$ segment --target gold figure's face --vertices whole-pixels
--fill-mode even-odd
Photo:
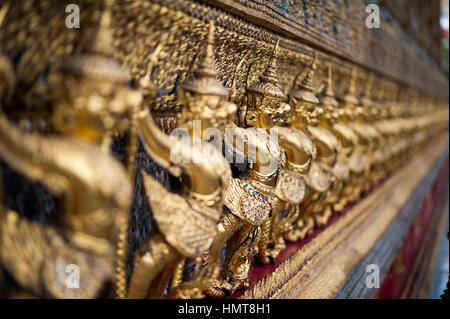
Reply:
[[[313,126],[317,126],[322,118],[324,112],[323,111],[322,107],[321,107],[317,104],[312,103],[303,101],[297,104],[296,112],[297,114],[297,118],[303,120],[303,122],[309,125]]]
[[[49,81],[59,81],[63,84],[63,88],[56,93],[55,100],[55,108],[52,120],[55,127],[58,131],[66,134],[78,136],[86,139],[95,141],[100,139],[108,132],[122,132],[128,129],[130,124],[130,116],[132,108],[141,102],[141,95],[138,91],[123,87],[111,82],[85,79],[80,80],[78,77],[68,75],[62,76],[60,74],[55,76]]]
[[[289,104],[282,102],[277,102],[277,107],[271,118],[271,122],[273,123],[273,126],[280,126],[284,125],[287,121],[288,116],[291,112],[291,108]]]
[[[362,119],[369,115],[367,111],[367,113],[365,112],[364,111],[362,106],[358,105],[359,106],[354,107],[354,117],[357,119]]]
[[[356,106],[350,104],[346,104],[343,109],[343,118],[347,120],[352,121],[356,120],[357,116]]]
[[[387,108],[383,105],[380,105],[376,108],[378,109],[378,113],[380,118],[384,119],[388,118],[389,114],[389,112]]]
[[[253,127],[270,128],[281,125],[285,124],[287,120],[291,107],[286,103],[280,101],[280,99],[255,93],[250,93],[248,96],[248,107],[246,116],[245,120],[247,125]]]
[[[193,116],[200,118],[202,114],[208,114],[208,115],[219,107],[222,101],[221,97],[214,95],[199,94],[188,92],[184,92],[183,90],[179,90],[178,95],[178,99],[182,105],[186,107]]]
[[[224,101],[222,104],[220,109],[217,113],[218,116],[216,120],[216,124],[218,128],[222,130],[225,128],[233,126],[235,121],[236,121],[237,115],[237,105],[234,103],[228,101]]]
[[[326,122],[327,123],[331,125],[335,124],[340,118],[341,116],[342,110],[330,105],[323,105],[322,108],[324,112],[323,117]]]
[[[233,103],[227,101],[224,97],[216,95],[199,94],[178,90],[178,98],[183,107],[180,117],[180,124],[188,128],[192,127],[193,121],[201,121],[201,127],[202,131],[209,128],[222,128],[230,126],[236,116],[237,106]]]
[[[380,113],[379,108],[378,108],[375,106],[369,106],[371,107],[367,107],[367,111],[363,113],[363,116],[365,120],[369,122],[380,118]]]

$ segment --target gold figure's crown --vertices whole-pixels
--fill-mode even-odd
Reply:
[[[307,102],[313,104],[318,104],[319,100],[314,93],[313,79],[316,68],[317,55],[315,55],[314,59],[305,77],[301,82],[301,83],[294,87],[290,94],[293,97],[297,99],[301,102]]]
[[[180,89],[185,92],[188,92],[192,94],[217,96],[227,98],[230,92],[217,81],[217,73],[214,66],[213,57],[214,35],[215,28],[213,23],[211,20],[209,27],[205,54],[198,66],[193,72],[193,77],[180,84]]]
[[[127,129],[130,124],[128,117],[130,111],[137,105],[141,105],[142,93],[128,87],[129,79],[128,74],[114,57],[114,52],[112,26],[112,0],[105,0],[104,10],[101,15],[99,26],[88,35],[88,40],[84,43],[80,53],[70,55],[64,59],[60,67],[60,72],[56,72],[49,77],[49,85],[58,87],[62,82],[62,89],[53,90],[55,107],[52,117],[53,124],[57,130],[63,133],[77,136],[95,141],[107,141],[107,132],[119,132]],[[91,95],[97,98],[90,99]]]
[[[335,94],[332,85],[332,67],[330,64],[327,69],[328,74],[323,92],[320,98],[320,103],[323,105],[337,107],[339,106],[339,104],[335,97]]]
[[[352,68],[352,71],[349,86],[345,94],[342,98],[342,101],[347,104],[355,105],[359,105],[359,101],[357,97],[356,96],[356,80],[357,72],[355,68]]]
[[[204,55],[198,66],[193,72],[193,76],[180,84],[178,94],[179,101],[184,107],[178,117],[181,124],[190,127],[192,120],[200,120],[205,121],[206,128],[210,125],[217,126],[225,126],[229,119],[236,113],[237,107],[234,103],[228,102],[230,91],[218,82],[213,60],[214,33],[215,29],[212,21],[210,21],[208,32],[207,41]]]
[[[112,12],[112,0],[105,0],[105,7],[101,16],[100,23],[98,29],[89,36],[83,46],[81,54],[68,56],[62,63],[61,70],[65,73],[70,73],[80,77],[87,78],[97,79],[115,83],[127,83],[129,80],[128,76],[121,66],[114,58],[113,35],[111,28]]]
[[[371,96],[372,89],[374,78],[373,74],[371,74],[368,79],[364,93],[364,95],[361,99],[361,104],[367,107],[371,107],[374,106],[374,102]]]
[[[361,111],[366,121],[372,121],[380,118],[381,117],[381,113],[379,108],[373,98],[373,91],[374,75],[371,73],[367,81],[364,93],[364,95],[361,99],[361,107],[364,107],[364,112]]]
[[[259,76],[258,81],[253,84],[247,89],[250,94],[258,94],[276,99],[281,101],[285,99],[286,97],[284,93],[279,86],[279,79],[278,75],[276,71],[276,64],[278,57],[278,51],[279,41],[278,39],[272,51],[270,59],[262,75]]]

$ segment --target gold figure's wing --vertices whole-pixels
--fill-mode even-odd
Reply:
[[[286,202],[293,204],[299,204],[304,198],[306,190],[306,180],[304,176],[290,170],[284,170],[279,173],[275,194],[281,199]]]
[[[368,165],[369,161],[369,159],[366,151],[361,149],[357,148],[353,153],[349,159],[348,164],[351,171],[357,174],[361,174]]]
[[[351,122],[353,123],[348,123],[348,124],[354,131],[359,137],[362,141],[362,143],[366,143],[371,140],[372,137],[369,132],[365,124],[361,123],[355,123]]]
[[[330,175],[321,168],[317,163],[313,162],[312,161],[310,169],[308,173],[306,181],[307,185],[313,189],[315,191],[320,192],[324,192],[330,188],[331,184],[331,179]]]
[[[308,131],[316,142],[317,145],[318,143],[321,147],[322,156],[327,157],[336,156],[337,152],[341,149],[341,144],[337,139],[331,132],[326,129],[322,127],[307,126]]]
[[[220,212],[205,205],[199,205],[180,196],[167,191],[160,183],[151,176],[142,171],[143,179],[148,199],[155,219],[159,229],[164,235],[167,241],[183,255],[194,257],[204,253],[210,246],[217,231],[217,222],[220,217]]]
[[[31,290],[37,295],[58,298],[95,298],[108,279],[112,276],[113,268],[113,253],[100,256],[75,247],[69,243],[67,239],[51,227],[22,218],[15,211],[7,211],[0,221],[0,257],[2,265],[21,286]]]
[[[346,149],[350,148],[353,149],[354,145],[358,144],[358,138],[354,131],[350,128],[350,126],[340,123],[336,123],[333,125],[333,129],[335,133],[335,134],[339,136],[342,144],[342,148]]]

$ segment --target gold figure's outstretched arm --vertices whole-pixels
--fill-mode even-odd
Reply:
[[[3,237],[0,252],[6,268],[19,283],[39,296],[51,296],[59,298],[74,297],[95,298],[105,281],[112,279],[116,239],[116,235],[120,223],[129,207],[131,192],[131,188],[122,165],[109,155],[102,152],[98,146],[78,139],[66,137],[45,137],[38,134],[25,132],[10,123],[4,115],[0,113],[0,156],[13,168],[32,180],[41,182],[62,199],[62,210],[57,215],[58,227],[45,226],[20,218],[17,213],[10,211],[2,218],[1,224]],[[85,271],[84,279],[89,283],[72,295],[68,290],[59,288],[55,282],[56,264],[58,260],[79,265],[81,271]],[[28,267],[29,272],[25,275],[22,267]]]
[[[339,141],[327,127],[326,118],[323,113],[333,107],[335,101],[328,96],[332,94],[331,82],[327,80],[327,86],[324,94],[327,95],[327,99],[320,101],[315,94],[314,85],[314,77],[317,60],[317,55],[306,73],[305,79],[290,91],[290,101],[293,105],[296,116],[293,125],[300,130],[307,134],[316,147],[317,151],[316,157],[312,164],[308,173],[307,182],[309,191],[304,201],[300,207],[302,211],[301,218],[294,224],[296,229],[288,236],[290,240],[302,238],[306,234],[311,232],[315,221],[312,221],[313,215],[324,214],[320,219],[321,223],[329,217],[331,212],[328,203],[324,202],[333,184],[334,177],[332,173],[334,167],[337,161],[341,145]],[[328,103],[334,103],[329,107]]]
[[[44,176],[45,173],[44,169],[39,162],[40,141],[37,137],[27,133],[23,134],[21,131],[11,124],[3,113],[0,113],[0,156],[10,165],[15,169],[26,175],[29,179],[46,182]],[[53,184],[47,185],[54,191],[60,191],[62,185],[58,187],[57,185],[52,183]]]
[[[212,194],[209,202],[202,203],[195,200],[190,201],[186,198],[168,191],[152,177],[143,172],[142,174],[148,199],[160,232],[144,244],[135,260],[135,267],[130,282],[128,297],[133,298],[161,298],[165,286],[174,270],[177,263],[186,256],[194,257],[200,255],[209,248],[217,233],[217,222],[221,212],[221,206],[216,206],[215,197],[221,198],[221,194]],[[205,204],[214,204],[209,207]]]
[[[316,155],[316,150],[314,145],[307,135],[298,129],[289,127],[277,127],[279,144],[283,147],[287,158],[287,165],[283,171],[279,175],[277,182],[277,192],[276,190],[278,204],[272,210],[272,218],[261,226],[261,240],[259,252],[259,261],[265,265],[276,258],[281,250],[285,248],[284,237],[292,229],[288,225],[293,223],[300,216],[299,211],[295,209],[304,198],[306,190],[305,180],[311,164]]]
[[[58,195],[64,195],[63,210],[59,217],[60,222],[74,232],[81,232],[93,236],[113,240],[113,229],[117,226],[112,214],[118,212],[124,212],[128,209],[131,192],[131,184],[122,181],[127,180],[125,172],[121,164],[109,155],[102,152],[98,147],[74,138],[46,137],[31,133],[24,132],[10,123],[4,115],[0,114],[0,156],[16,170],[33,180],[42,182],[53,192]]]
[[[296,167],[300,169],[304,166],[304,171],[301,173],[308,173],[309,165],[316,155],[316,150],[313,143],[306,134],[299,130],[294,129],[287,127],[277,127],[278,131],[279,141],[280,145],[282,146],[286,153],[287,161],[292,164]]]
[[[256,255],[261,232],[260,225],[268,220],[273,204],[273,198],[278,174],[283,168],[286,162],[285,153],[267,129],[284,120],[283,115],[291,108],[282,102],[285,98],[283,91],[278,85],[279,81],[276,69],[277,51],[279,42],[277,40],[265,70],[252,85],[248,85],[248,77],[252,64],[248,68],[247,76],[246,99],[240,122],[249,128],[233,127],[224,131],[225,154],[235,156],[240,160],[234,162],[245,170],[238,178],[234,178],[227,190],[225,197],[225,204],[230,211],[229,216],[235,217],[224,219],[219,226],[223,231],[215,241],[210,252],[211,264],[217,261],[220,252],[219,248],[227,240],[227,253],[222,275],[224,280],[215,282],[206,293],[216,297],[232,293],[237,289],[244,288],[247,284],[249,267],[254,256]]]
[[[152,177],[142,172],[147,195],[160,232],[143,246],[140,254],[135,261],[135,269],[132,274],[128,296],[129,298],[162,297],[161,288],[182,258],[186,256],[196,257],[208,249],[217,233],[217,222],[220,217],[222,206],[222,191],[227,187],[231,174],[229,167],[219,150],[213,153],[212,157],[201,151],[201,147],[196,147],[190,143],[184,144],[175,140],[157,128],[149,114],[145,111],[140,113],[137,120],[138,132],[146,151],[164,167],[168,168],[170,173],[184,177],[185,189],[183,194],[173,194],[166,190]],[[171,152],[178,151],[183,152],[179,164],[171,160]]]
[[[148,111],[142,111],[137,116],[136,123],[137,121],[137,131],[140,138],[147,153],[151,156],[153,160],[161,166],[169,170],[172,175],[179,177],[181,176],[181,169],[173,164],[170,157],[171,151],[177,142],[176,140],[172,139],[155,125]]]
[[[200,138],[187,129],[176,131],[180,135],[173,137],[167,135],[154,124],[148,108],[137,114],[137,130],[146,151],[158,164],[169,170],[172,175],[187,178],[184,182],[189,182],[188,191],[200,196],[209,196],[216,193],[227,186],[231,176],[229,165],[225,162],[220,150],[208,148],[205,152]],[[180,86],[178,97],[180,101],[184,106],[181,123],[190,128],[192,123],[185,123],[195,120],[200,120],[210,124],[217,123],[217,115],[224,105],[227,112],[233,112],[234,108],[225,99],[230,92],[217,82],[213,62],[214,24],[210,21],[205,49],[205,54],[198,67],[194,72],[194,77],[183,82]],[[150,77],[152,68],[161,50],[160,44],[155,49],[150,58],[147,72],[139,82],[140,87],[144,92],[144,107],[148,107],[154,96],[155,89]],[[216,98],[221,102],[221,107],[211,111],[209,103],[217,103]],[[230,114],[220,114],[225,117]],[[204,110],[199,113],[199,109]]]
[[[148,111],[143,111],[137,119],[138,131],[145,149],[152,158],[160,165],[168,169],[172,175],[180,177],[183,175],[189,179],[189,191],[199,195],[209,195],[214,194],[227,185],[229,176],[228,172],[229,168],[229,164],[225,163],[224,159],[219,150],[213,153],[212,157],[207,155],[202,149],[201,142],[198,138],[188,136],[186,140],[179,141],[162,132],[154,123]],[[226,174],[221,176],[221,173]]]
[[[162,297],[165,285],[174,273],[177,266],[183,258],[200,256],[208,250],[217,233],[217,224],[221,216],[223,203],[223,194],[231,178],[231,170],[220,150],[211,144],[207,145],[202,140],[202,136],[194,136],[189,121],[197,119],[208,125],[224,119],[226,114],[234,110],[226,100],[229,92],[216,81],[213,60],[214,25],[210,23],[205,55],[193,77],[182,83],[178,95],[179,100],[185,107],[179,121],[186,129],[174,138],[157,128],[148,110],[140,111],[136,120],[138,134],[147,153],[160,165],[167,169],[170,174],[180,177],[183,188],[180,194],[175,194],[168,191],[153,178],[143,172],[144,185],[157,227],[155,235],[144,244],[135,262],[135,268],[131,278],[128,296],[132,298]],[[202,287],[188,293],[186,284],[172,287],[170,297],[202,296]],[[151,102],[154,90],[150,77],[151,72],[147,72],[146,78],[138,82],[144,91],[144,102]],[[225,112],[218,115],[217,109],[211,110],[211,104],[216,105],[217,97],[221,102],[220,109]],[[203,280],[211,280],[207,276],[195,283],[202,285]],[[204,112],[197,112],[200,107]],[[201,118],[195,118],[200,114]]]

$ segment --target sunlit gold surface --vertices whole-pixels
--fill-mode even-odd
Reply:
[[[28,180],[40,183],[59,200],[54,219],[48,225],[29,219],[9,207],[0,206],[0,265],[13,279],[19,288],[14,294],[25,296],[63,298],[113,297],[120,298],[182,298],[225,297],[249,286],[248,274],[254,259],[261,264],[272,263],[285,247],[285,241],[295,242],[306,238],[315,228],[325,226],[332,214],[341,212],[347,204],[356,202],[377,183],[426,149],[429,142],[448,129],[448,102],[441,92],[419,90],[420,84],[393,80],[398,70],[385,77],[377,66],[351,55],[343,59],[318,50],[330,44],[315,45],[314,49],[285,34],[284,18],[275,23],[280,34],[261,27],[204,4],[187,0],[165,1],[83,1],[89,7],[82,13],[83,33],[73,30],[52,35],[35,45],[31,35],[40,28],[38,20],[43,11],[34,0],[24,0],[29,6],[11,3],[0,8],[0,36],[8,41],[0,44],[0,156],[5,165]],[[317,238],[243,297],[291,296],[329,297],[343,278],[340,269],[327,272],[326,278],[335,277],[330,287],[323,287],[323,280],[312,283],[294,271],[323,240]],[[136,174],[142,176],[144,199],[148,202],[154,223],[149,235],[131,258],[128,236],[130,228],[130,210]],[[348,265],[355,265],[396,213],[389,207],[378,220],[371,211],[358,214],[350,212],[345,218],[372,219],[380,228],[366,226],[368,236],[353,234],[360,253],[355,255],[341,244],[339,260]],[[138,145],[142,145],[143,151],[176,181],[174,189],[165,188],[156,177],[135,166]],[[71,290],[64,286],[64,268],[70,264],[78,265],[82,274],[81,289]],[[112,141],[119,136],[126,136],[126,153],[121,163],[111,155]],[[418,167],[418,173],[410,179],[416,183],[432,163],[430,158],[421,168],[417,159],[403,171],[402,176]],[[9,14],[15,17],[24,8],[29,8],[30,24],[6,20]],[[222,140],[212,148],[205,148],[211,128],[217,129]],[[176,128],[185,130],[190,137],[180,142],[169,135]],[[245,13],[253,22],[263,20],[250,6]],[[196,262],[189,279],[185,278],[185,267],[191,259]],[[382,196],[397,184],[388,179],[389,186],[371,196]],[[238,7],[237,1],[220,0],[225,7]],[[311,284],[323,292],[315,294],[304,287]],[[226,154],[244,161],[228,163]],[[335,242],[349,234],[348,228],[335,238]],[[62,14],[51,21],[49,28],[62,20]],[[406,190],[397,192],[398,198],[405,199]],[[438,156],[436,145],[428,154]],[[174,161],[174,154],[179,152],[184,157]],[[14,59],[23,52],[19,65]],[[294,276],[290,281],[281,272]],[[273,291],[282,282],[285,288]],[[221,281],[217,276],[222,265]]]

